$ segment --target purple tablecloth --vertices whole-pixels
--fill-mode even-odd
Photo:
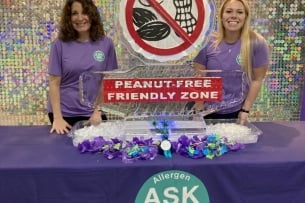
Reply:
[[[13,203],[133,203],[140,188],[148,178],[157,173],[169,170],[180,170],[188,172],[199,178],[204,184],[207,189],[211,203],[268,203],[272,202],[281,203],[305,203],[305,122],[296,121],[294,122],[258,122],[254,124],[264,132],[258,143],[247,145],[243,150],[229,153],[211,160],[207,159],[194,160],[177,155],[171,159],[167,159],[160,155],[154,161],[141,161],[131,164],[123,164],[120,159],[108,160],[98,154],[80,154],[73,145],[70,138],[49,133],[50,126],[0,126],[0,202]]]

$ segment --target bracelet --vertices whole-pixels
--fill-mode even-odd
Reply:
[[[249,115],[250,111],[248,110],[246,110],[242,108],[241,107],[240,112],[248,113]]]

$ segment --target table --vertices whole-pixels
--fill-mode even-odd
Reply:
[[[151,161],[140,161],[130,164],[124,164],[120,159],[108,160],[98,154],[85,153],[81,154],[72,144],[71,137],[49,134],[50,126],[0,126],[0,202],[11,203],[129,203],[133,203],[138,192],[146,180],[154,174],[164,171],[173,170],[179,170],[191,173],[203,182],[208,192],[211,203],[250,203],[254,202],[299,203],[305,203],[305,122],[301,121],[259,122],[252,123],[264,132],[257,143],[248,145],[240,151],[231,152],[211,160],[207,159],[195,160],[178,155],[174,155],[172,159],[167,159],[161,155]]]

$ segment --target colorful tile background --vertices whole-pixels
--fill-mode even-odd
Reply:
[[[48,61],[50,42],[55,38],[60,10],[64,1],[60,0],[1,0],[0,7],[0,125],[40,125],[49,124],[45,109],[48,89],[46,69]],[[251,116],[252,121],[285,120],[299,120],[304,77],[305,55],[305,0],[287,0],[283,1],[277,0],[252,0],[250,3],[253,15],[252,27],[266,38],[272,51],[271,58],[272,63],[260,94],[253,108]],[[99,7],[107,34],[114,39],[121,68],[129,68],[138,65],[142,65],[144,59],[136,54],[132,53],[127,49],[122,40],[123,36],[118,24],[119,1],[95,0],[95,4]],[[191,61],[193,55],[173,63],[183,63]],[[216,7],[220,4],[221,0],[215,0]]]

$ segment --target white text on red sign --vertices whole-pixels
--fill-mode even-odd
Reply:
[[[108,103],[115,102],[169,102],[173,101],[177,102],[182,101],[221,101],[222,95],[222,79],[217,77],[197,77],[193,78],[149,78],[117,79],[104,79],[103,83],[104,93],[104,102]]]

